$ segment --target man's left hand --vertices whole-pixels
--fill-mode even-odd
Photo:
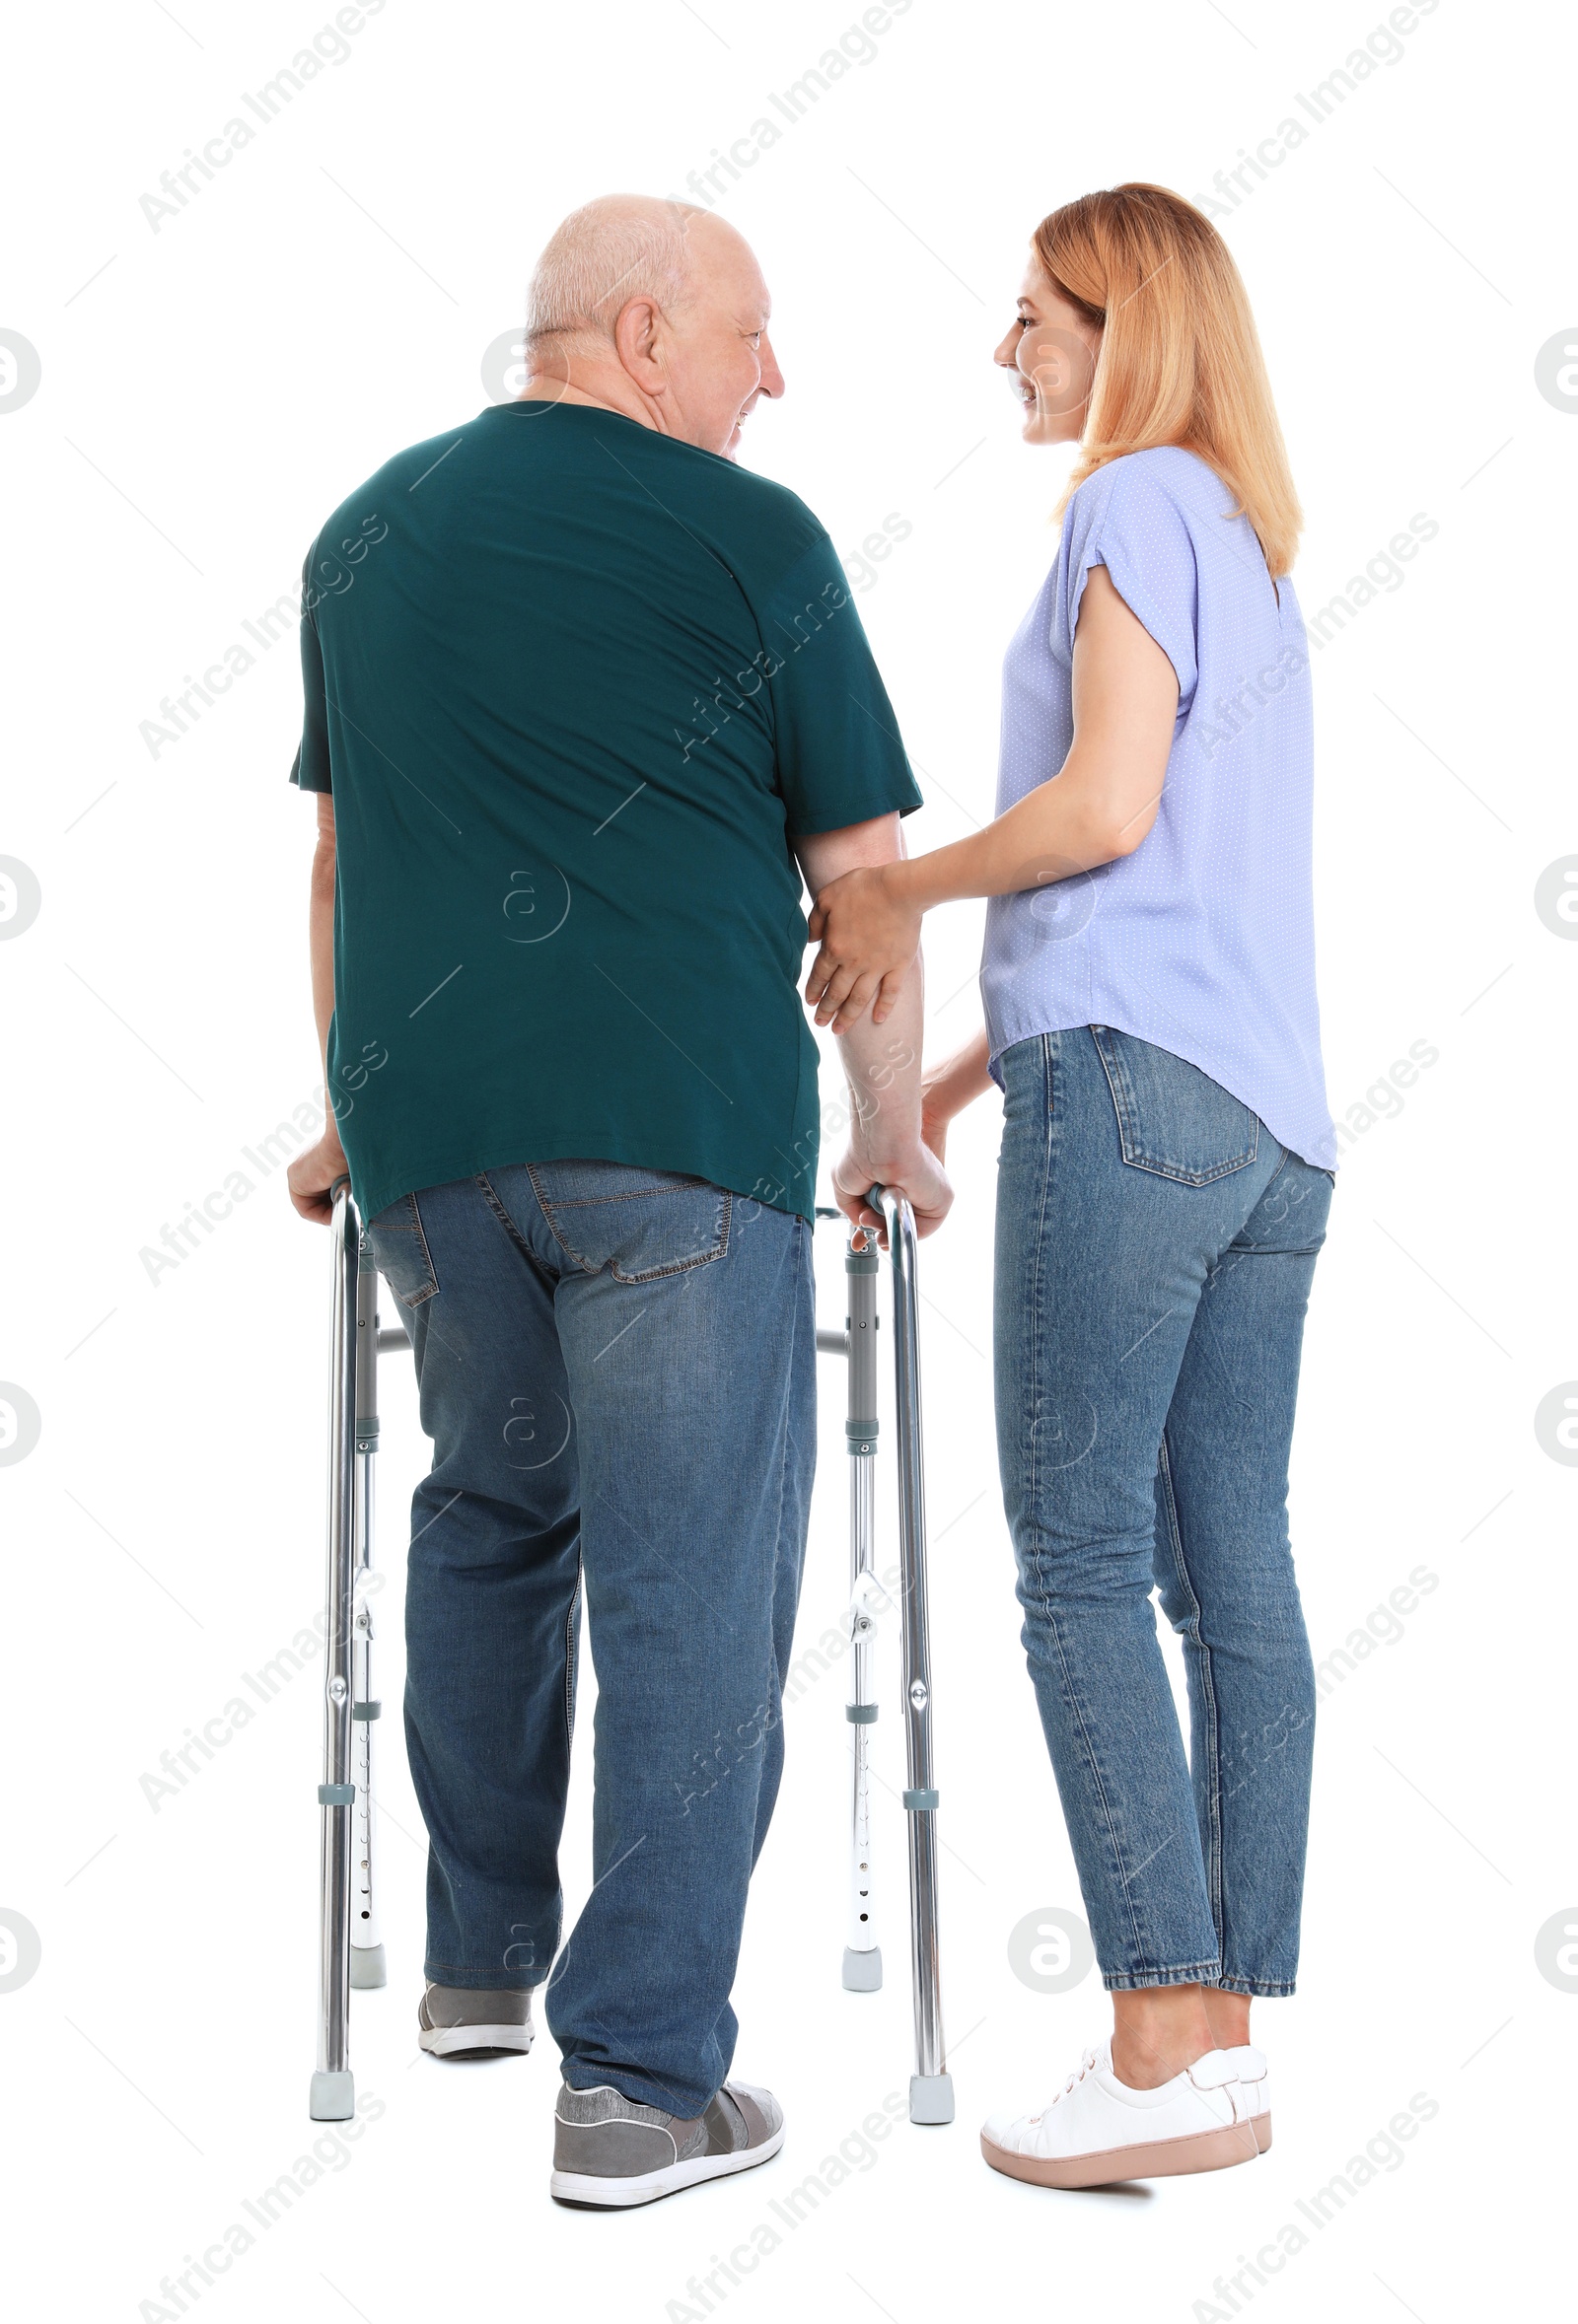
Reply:
[[[303,1218],[326,1226],[332,1217],[330,1190],[337,1181],[350,1175],[336,1124],[330,1119],[317,1143],[294,1159],[286,1173],[292,1205]]]
[[[911,1204],[917,1237],[923,1239],[942,1226],[952,1206],[955,1192],[936,1155],[920,1145],[906,1157],[876,1163],[852,1145],[831,1172],[832,1190],[838,1207],[852,1224],[870,1230],[885,1250],[889,1244],[885,1218],[865,1200],[874,1182],[884,1184],[891,1192],[906,1197]]]

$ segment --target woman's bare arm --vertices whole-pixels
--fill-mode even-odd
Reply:
[[[818,893],[810,931],[821,946],[804,989],[820,1022],[844,1032],[871,1008],[875,1024],[886,1021],[916,954],[923,911],[946,900],[1020,892],[1131,854],[1154,823],[1173,739],[1179,693],[1176,671],[1165,653],[1122,599],[1104,566],[1090,572],[1079,613],[1073,660],[1074,738],[1061,770],[973,836],[911,860],[852,872]]]

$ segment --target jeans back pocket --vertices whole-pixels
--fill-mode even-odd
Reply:
[[[1256,1159],[1260,1124],[1256,1114],[1199,1069],[1163,1048],[1106,1025],[1090,1027],[1113,1100],[1123,1161],[1130,1165],[1188,1185],[1202,1185],[1247,1166]]]
[[[375,1264],[402,1303],[414,1307],[435,1296],[440,1289],[417,1206],[417,1198],[414,1192],[398,1199],[371,1221],[369,1230]]]
[[[727,1255],[734,1198],[725,1188],[695,1177],[607,1162],[574,1160],[526,1165],[543,1218],[569,1258],[586,1273],[607,1269],[619,1283],[642,1284],[685,1273]]]

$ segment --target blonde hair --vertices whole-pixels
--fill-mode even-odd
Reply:
[[[1130,452],[1175,445],[1195,454],[1221,477],[1259,540],[1273,582],[1291,570],[1303,522],[1257,334],[1242,278],[1221,235],[1197,208],[1163,186],[1132,182],[1083,196],[1046,216],[1033,235],[1033,253],[1048,284],[1104,330],[1079,455],[1061,504],[1095,470]]]

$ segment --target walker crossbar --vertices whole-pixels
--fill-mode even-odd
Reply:
[[[954,2095],[944,2052],[938,1948],[937,1796],[932,1760],[931,1698],[914,1221],[908,1200],[875,1185],[865,1199],[885,1220],[892,1272],[898,1482],[902,1668],[908,1784],[903,1796],[908,1831],[910,1940],[916,2070],[910,2081],[909,2119],[916,2124],[946,2124],[954,2119]],[[876,1937],[870,1801],[870,1730],[878,1716],[871,1667],[876,1615],[887,1599],[874,1567],[874,1480],[879,1436],[877,1348],[879,1256],[874,1235],[858,1228],[849,1236],[845,1260],[848,1305],[845,1334],[818,1331],[818,1350],[845,1355],[849,1367],[846,1441],[850,1463],[851,1600],[849,1613],[852,1790],[850,1929],[843,1961],[843,1985],[850,1991],[876,1991],[882,1984],[881,1950]]]

